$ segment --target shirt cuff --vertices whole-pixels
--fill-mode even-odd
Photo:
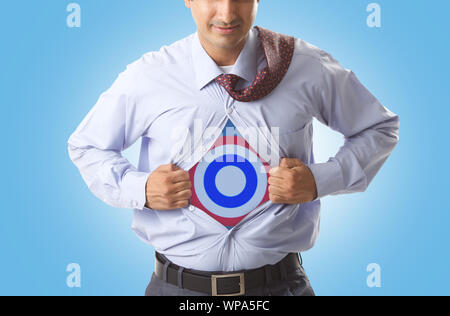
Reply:
[[[344,189],[345,188],[342,174],[342,170],[340,165],[338,161],[333,158],[325,163],[320,163],[307,165],[311,171],[315,179],[317,189],[318,197],[314,200],[318,200],[328,195],[334,194]]]
[[[121,199],[128,207],[141,210],[145,209],[146,199],[146,184],[150,174],[145,172],[129,171],[123,176],[121,185],[122,191]]]

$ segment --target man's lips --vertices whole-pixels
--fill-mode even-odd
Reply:
[[[236,26],[224,28],[225,27],[220,27],[214,26],[215,29],[219,32],[223,34],[230,34],[234,32],[239,26],[240,25],[236,25]]]

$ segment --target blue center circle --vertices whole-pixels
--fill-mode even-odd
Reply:
[[[234,208],[239,207],[245,204],[250,200],[251,200],[256,191],[258,181],[256,172],[252,164],[248,160],[236,155],[224,155],[223,157],[219,157],[210,163],[207,168],[204,175],[204,187],[206,192],[210,199],[220,206],[228,208]],[[215,180],[218,172],[223,168],[229,166],[234,166],[242,170],[246,178],[246,183],[245,187],[241,193],[232,197],[224,195],[217,189]]]

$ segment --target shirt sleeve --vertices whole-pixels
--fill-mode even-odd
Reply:
[[[322,79],[320,80],[315,93],[316,99],[312,111],[318,120],[332,129],[344,135],[346,141],[334,157],[330,157],[327,162],[308,165],[316,180],[318,195],[316,200],[328,195],[344,194],[365,191],[376,174],[392,152],[399,140],[399,116],[391,112],[378,101],[360,82],[352,71],[344,68],[328,53],[321,51],[321,57],[320,61]]]
[[[150,173],[138,171],[126,158],[122,156],[121,152],[131,146],[142,136],[146,129],[147,122],[138,115],[136,108],[134,90],[136,83],[136,78],[129,66],[125,71],[121,73],[111,87],[101,95],[99,99],[68,140],[68,151],[70,158],[79,170],[83,179],[93,194],[106,203],[114,207],[144,209],[146,201],[145,186]]]

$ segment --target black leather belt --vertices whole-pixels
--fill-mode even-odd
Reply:
[[[280,281],[289,273],[294,271],[299,268],[301,264],[297,253],[291,253],[274,265],[267,265],[259,268],[234,272],[209,272],[183,268],[174,264],[162,255],[156,252],[155,261],[155,274],[158,278],[176,286],[214,296],[237,296],[244,295],[248,289],[264,286],[265,284]],[[165,266],[168,273],[164,276]]]

